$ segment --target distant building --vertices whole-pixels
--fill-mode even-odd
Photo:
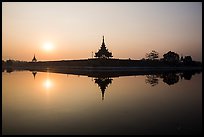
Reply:
[[[104,40],[104,35],[103,37],[103,41],[101,47],[97,53],[96,52],[94,57],[102,58],[106,58],[113,57],[111,51],[110,53],[106,47]]]
[[[37,62],[37,60],[35,56],[35,53],[34,56],[32,60],[32,62]]]

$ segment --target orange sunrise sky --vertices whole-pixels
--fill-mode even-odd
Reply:
[[[140,59],[145,58],[145,54],[150,52],[152,50],[159,52],[159,56],[161,57],[170,50],[184,56],[191,55],[193,60],[202,61],[202,2],[163,2],[165,3],[155,2],[152,3],[148,2],[143,3],[141,2],[78,2],[55,3],[51,2],[47,3],[41,2],[2,2],[2,60],[13,59],[27,61],[31,61],[35,53],[37,59],[40,61],[49,60],[63,60],[92,58],[92,52],[97,52],[101,45],[103,34],[105,37],[105,43],[108,50],[112,52],[114,58],[123,58]]]

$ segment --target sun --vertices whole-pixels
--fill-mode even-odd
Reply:
[[[46,51],[52,51],[53,49],[53,44],[51,42],[47,42],[43,44],[43,49]]]

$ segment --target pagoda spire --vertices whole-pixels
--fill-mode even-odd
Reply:
[[[102,45],[101,46],[105,48],[104,35],[103,38]]]
[[[106,58],[113,57],[111,51],[110,53],[106,47],[104,40],[104,36],[103,35],[103,39],[101,47],[98,52],[96,52],[94,57],[102,58]]]

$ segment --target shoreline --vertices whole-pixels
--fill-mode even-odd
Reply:
[[[29,67],[25,68],[19,67],[10,68],[10,70],[8,69],[2,69],[2,72],[4,72],[4,70],[9,73],[15,71],[29,71],[33,73],[36,72],[45,72],[52,73],[69,74],[86,76],[91,77],[115,77],[128,76],[147,75],[167,74],[168,73],[184,73],[189,74],[202,73],[202,67],[75,67],[66,67],[68,66],[60,67],[41,67],[37,66],[39,67]]]

